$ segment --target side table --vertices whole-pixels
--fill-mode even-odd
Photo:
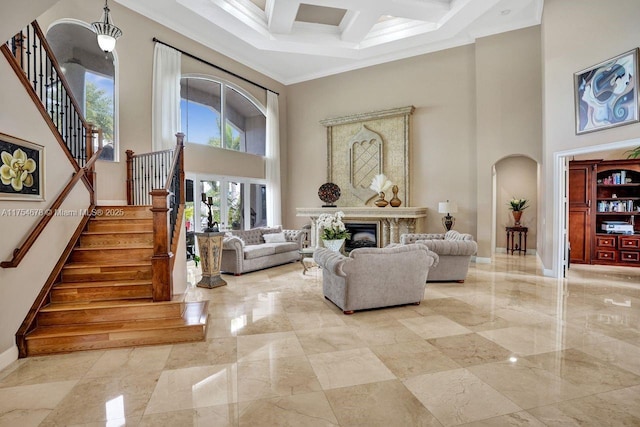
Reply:
[[[228,284],[220,277],[222,253],[222,243],[225,232],[201,232],[195,234],[197,237],[203,273],[202,278],[197,285],[198,287],[213,288]]]
[[[526,256],[527,239],[528,227],[514,226],[512,227],[506,227],[507,239],[507,253],[512,255],[516,251],[520,254],[524,252]],[[515,249],[514,240],[516,233],[518,236],[517,248]],[[524,242],[522,241],[524,236]]]
[[[315,248],[311,247],[307,247],[299,250],[300,257],[300,261],[303,267],[303,276],[308,270],[308,268],[305,261],[307,259],[312,259],[314,252]]]

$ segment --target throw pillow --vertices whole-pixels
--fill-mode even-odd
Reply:
[[[284,243],[287,241],[283,232],[280,233],[272,233],[264,234],[263,237],[265,243]]]

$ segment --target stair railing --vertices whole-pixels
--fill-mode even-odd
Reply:
[[[33,303],[16,334],[16,341],[19,351],[19,357],[23,358],[28,356],[27,348],[26,337],[37,325],[36,321],[38,312],[49,300],[49,295],[55,283],[59,282],[63,268],[73,250],[77,243],[91,216],[85,214],[81,219],[73,234],[58,260]],[[75,173],[72,181],[78,182],[79,176],[93,175],[94,164],[102,152],[101,132],[98,136],[99,140],[98,149],[79,172]],[[96,206],[93,199],[87,209],[88,213],[93,212]]]
[[[42,115],[48,117],[48,123],[75,169],[79,170],[93,154],[93,147],[90,143],[90,127],[83,115],[82,110],[75,99],[53,52],[37,22],[35,20],[2,46],[2,51],[31,97],[39,108]]]
[[[12,255],[12,259],[0,263],[1,268],[14,268],[18,266],[77,183],[82,181],[90,193],[90,208],[96,205],[94,164],[102,149],[102,132],[86,122],[53,53],[36,21],[33,22],[0,47],[2,53],[14,71],[39,111],[74,168],[74,174],[50,206],[44,211],[42,216]]]
[[[150,192],[154,189],[164,188],[167,181],[173,161],[175,148],[142,154],[136,154],[131,150],[126,150],[127,158],[127,201],[129,205],[151,205],[152,203]]]
[[[170,301],[173,294],[173,282],[172,278],[174,259],[173,254],[177,251],[178,237],[181,230],[185,199],[184,150],[184,134],[178,132],[176,148],[172,149],[136,155],[132,150],[127,150],[127,200],[129,205],[145,205],[150,204],[153,215],[154,251],[152,259],[152,269],[153,297],[154,301]]]
[[[101,130],[92,130],[89,136],[95,135],[98,141],[98,149],[89,161],[84,164],[86,165],[74,173],[66,185],[47,209],[43,211],[40,219],[31,230],[20,246],[13,251],[11,260],[0,262],[0,267],[5,268],[13,268],[17,267],[44,230],[52,218],[57,215],[62,204],[80,180],[84,181],[90,193],[90,206],[82,216],[88,216],[96,204],[96,194],[94,185],[95,179],[95,163],[103,149],[102,144],[102,134]],[[81,216],[79,211],[78,216]]]

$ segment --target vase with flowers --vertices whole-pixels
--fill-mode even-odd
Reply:
[[[350,237],[350,233],[348,232],[342,219],[344,215],[343,211],[338,211],[333,214],[321,214],[316,221],[317,226],[322,230],[320,236],[323,241],[324,246],[333,251],[339,252],[346,239]]]
[[[370,188],[378,194],[378,199],[373,203],[379,207],[385,207],[390,203],[385,200],[385,192],[394,185],[384,174],[379,174],[374,176],[371,183]]]
[[[521,219],[523,210],[529,207],[527,199],[521,198],[512,198],[508,203],[510,209],[514,218],[515,226],[521,226]]]

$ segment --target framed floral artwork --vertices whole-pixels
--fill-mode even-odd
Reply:
[[[44,201],[44,147],[0,132],[0,200]]]
[[[638,96],[637,92],[638,84],[638,50],[637,48],[574,74],[576,117],[576,134],[580,134],[632,123],[639,121],[638,110]]]

